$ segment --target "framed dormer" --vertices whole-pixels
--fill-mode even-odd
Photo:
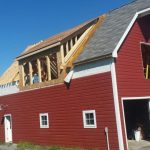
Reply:
[[[49,86],[62,83],[64,82],[64,79],[67,74],[73,67],[73,63],[77,58],[80,54],[84,48],[86,44],[96,30],[96,29],[103,21],[105,17],[105,16],[100,17],[102,18],[97,18],[93,20],[80,25],[74,28],[61,33],[50,38],[46,40],[40,42],[29,47],[18,57],[16,59],[19,63],[19,75],[20,79],[19,80],[19,84],[20,90],[25,90],[35,88],[40,88],[45,86]]]
[[[52,84],[59,83],[57,82],[63,82],[64,72],[60,70],[61,61],[60,46],[57,46],[53,48],[49,48],[44,51],[38,53],[18,60],[19,62],[19,66],[20,84],[20,89],[24,90],[25,89],[32,88],[36,88],[46,86]],[[59,78],[59,81],[58,80]]]

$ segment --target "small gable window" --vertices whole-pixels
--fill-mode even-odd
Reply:
[[[143,63],[143,68],[145,79],[150,79],[150,43],[142,43],[141,46],[142,55]]]

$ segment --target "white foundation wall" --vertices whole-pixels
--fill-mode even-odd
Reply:
[[[5,85],[1,85],[0,88],[0,96],[8,95],[11,94],[19,92],[19,90],[17,82],[15,83],[9,83]]]

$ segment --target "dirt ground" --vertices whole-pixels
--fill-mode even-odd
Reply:
[[[15,144],[12,144],[8,145],[0,145],[0,150],[16,150],[17,145]]]
[[[129,140],[128,142],[129,150],[150,150],[150,141],[148,141],[142,140],[138,142],[134,140]]]

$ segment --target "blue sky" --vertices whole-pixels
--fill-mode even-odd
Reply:
[[[118,7],[124,4],[131,2],[133,0],[0,0],[0,77],[7,68],[11,65],[14,60],[28,45],[33,44],[49,37],[55,34],[65,30],[73,27],[83,22],[96,17],[100,15]]]

